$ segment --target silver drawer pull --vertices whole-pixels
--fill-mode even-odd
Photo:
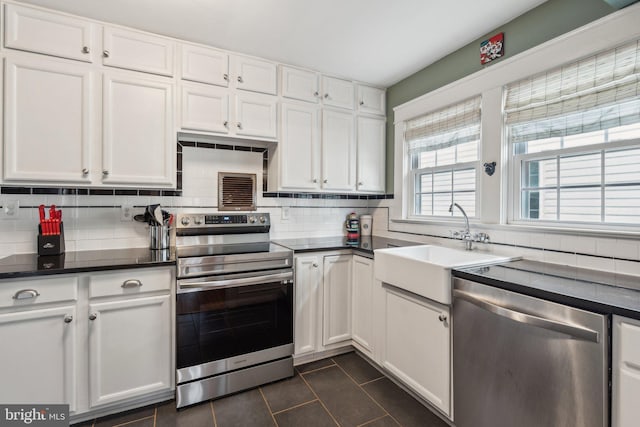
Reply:
[[[38,291],[33,289],[24,289],[18,291],[14,294],[12,298],[16,300],[30,299],[35,298],[40,295]]]
[[[139,280],[135,279],[132,279],[124,281],[121,287],[125,289],[129,288],[140,287],[142,286],[142,282]]]

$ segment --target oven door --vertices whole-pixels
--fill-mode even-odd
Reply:
[[[177,382],[181,383],[289,356],[293,354],[293,273],[291,269],[273,271],[237,274],[184,280],[178,280],[176,313],[177,369]]]

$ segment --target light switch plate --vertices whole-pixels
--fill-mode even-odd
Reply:
[[[121,212],[120,219],[122,222],[131,221],[133,220],[134,212],[133,206],[131,205],[122,205],[121,208]]]
[[[19,200],[6,200],[2,202],[2,217],[5,219],[17,219],[19,215],[19,209],[20,205]]]
[[[290,207],[288,206],[283,206],[281,209],[281,219],[284,220],[289,220],[290,216]]]

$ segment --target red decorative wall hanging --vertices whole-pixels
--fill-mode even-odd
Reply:
[[[504,33],[500,33],[480,43],[480,60],[482,65],[486,64],[504,55]]]

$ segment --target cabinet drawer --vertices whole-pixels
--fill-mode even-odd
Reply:
[[[174,68],[174,42],[163,38],[134,31],[105,27],[103,35],[104,50],[103,55],[103,65],[168,76],[172,76]]]
[[[167,291],[171,290],[172,276],[170,269],[135,269],[91,275],[89,279],[89,297],[92,298],[108,296],[131,295],[159,291]]]
[[[64,15],[8,4],[5,7],[5,47],[55,56],[87,62],[91,62],[91,46],[93,26],[90,22]]]
[[[0,308],[17,307],[22,307],[47,303],[77,300],[77,286],[78,280],[77,276],[62,276],[58,277],[36,278],[0,281]]]

